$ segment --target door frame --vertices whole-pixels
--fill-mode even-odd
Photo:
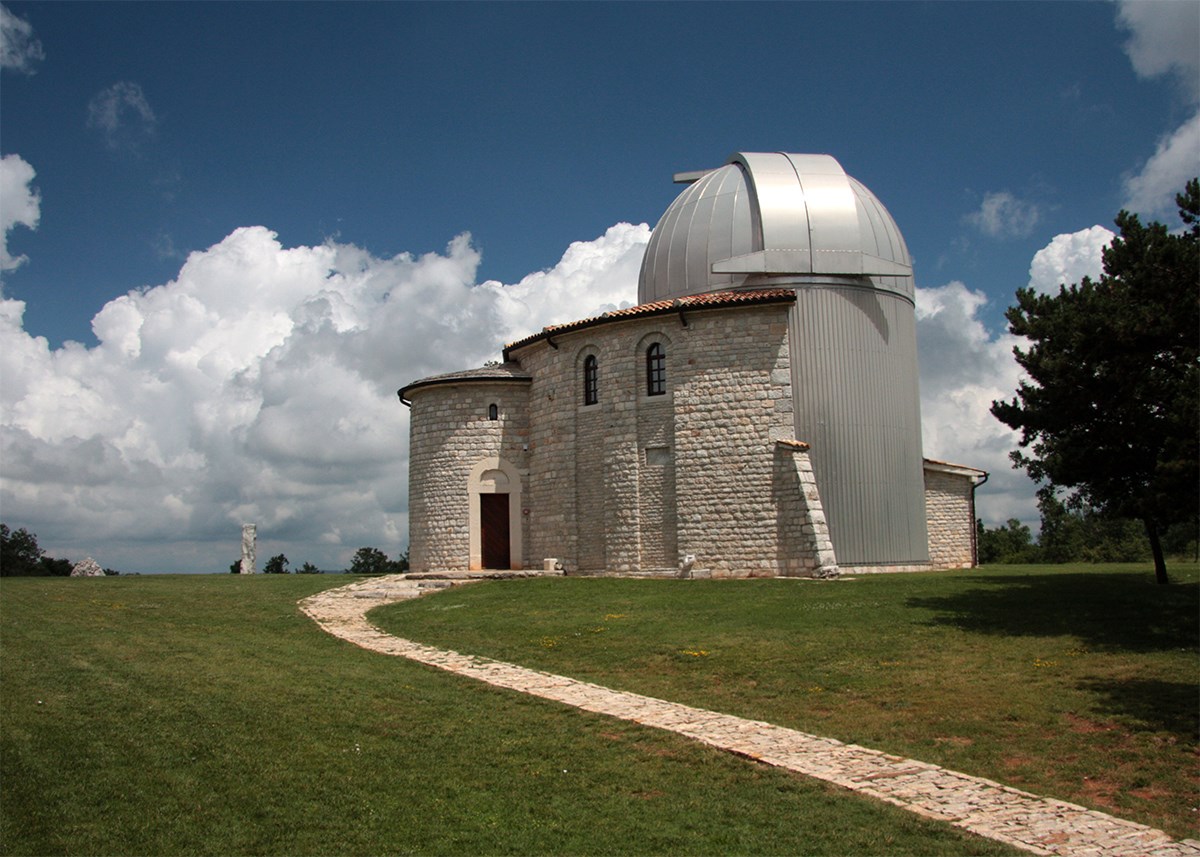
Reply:
[[[468,481],[469,555],[468,570],[482,570],[482,541],[479,494],[507,493],[509,497],[509,524],[510,568],[517,571],[523,568],[523,530],[522,481],[520,472],[509,462],[497,457],[481,459],[472,469]]]
[[[481,525],[480,529],[481,547],[481,565],[486,569],[506,570],[511,569],[512,555],[509,499],[508,494],[499,492],[492,494],[482,493],[475,496],[480,505]]]

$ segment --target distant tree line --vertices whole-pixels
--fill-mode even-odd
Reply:
[[[70,576],[74,564],[70,560],[50,557],[39,547],[36,536],[22,527],[13,532],[8,525],[0,523],[0,576]],[[111,576],[119,574],[118,571],[105,568],[104,573]]]
[[[394,560],[390,560],[385,553],[373,547],[362,547],[356,551],[349,568],[342,571],[348,574],[390,574],[407,572],[409,568],[408,548]],[[290,574],[288,557],[281,553],[267,560],[262,570],[266,574]],[[306,562],[294,572],[300,574],[321,574],[321,570],[310,562]],[[241,564],[240,559],[230,565],[230,573],[240,573]]]
[[[23,527],[13,530],[6,524],[0,523],[0,576],[70,576],[74,566],[72,560],[50,557],[39,547],[36,536]],[[375,547],[362,547],[354,554],[350,567],[341,571],[348,574],[390,574],[407,572],[409,568],[408,548],[394,560]],[[290,574],[288,558],[282,553],[267,559],[262,572],[269,574]],[[319,574],[323,571],[308,561],[294,571],[298,574]],[[239,573],[241,564],[239,559],[230,566],[230,573]],[[119,575],[120,571],[104,568],[105,574],[111,576]]]
[[[978,556],[980,564],[1013,564],[1087,562],[1092,563],[1149,561],[1153,559],[1152,549],[1143,522],[1133,518],[1110,518],[1095,509],[1059,499],[1052,490],[1044,488],[1038,493],[1038,504],[1041,515],[1041,532],[1036,540],[1030,527],[1015,519],[1010,519],[1004,524],[990,529],[977,520]],[[1183,521],[1174,523],[1160,533],[1164,555],[1181,559],[1200,560],[1200,523]]]

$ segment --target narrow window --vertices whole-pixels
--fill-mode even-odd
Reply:
[[[489,405],[488,414],[488,420],[494,421],[498,419],[498,405],[494,403]]]
[[[597,359],[594,355],[590,355],[585,358],[583,366],[583,398],[585,406],[598,403],[598,374]]]
[[[649,346],[646,352],[646,372],[647,394],[651,396],[665,394],[666,390],[665,354],[662,344],[655,342]]]

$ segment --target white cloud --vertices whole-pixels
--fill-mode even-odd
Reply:
[[[1113,240],[1114,232],[1102,226],[1096,225],[1086,229],[1055,236],[1048,245],[1037,252],[1032,261],[1029,273],[1029,287],[1042,294],[1057,294],[1060,285],[1079,283],[1085,276],[1097,281],[1103,271],[1102,250]]]
[[[1175,74],[1193,100],[1200,98],[1200,5],[1190,0],[1121,0],[1118,5],[1117,22],[1130,33],[1130,38],[1124,47],[1137,75],[1148,78],[1166,74]]]
[[[1194,105],[1200,100],[1200,3],[1183,0],[1122,0],[1118,6],[1118,23],[1132,34],[1125,48],[1135,72],[1144,79],[1170,74],[1179,83],[1186,98]],[[1149,217],[1167,218],[1176,214],[1175,195],[1181,192],[1187,180],[1197,175],[1200,158],[1200,112],[1196,112],[1178,127],[1160,138],[1154,153],[1138,171],[1125,178],[1123,207]]]
[[[649,239],[650,229],[645,224],[633,225],[622,223],[609,228],[604,235],[593,241],[572,243],[554,269],[529,274],[513,286],[502,286],[494,281],[485,282],[482,287],[495,292],[502,320],[505,341],[513,341],[539,330],[544,326],[583,318],[634,305],[637,297],[637,284],[644,249]]]
[[[923,445],[927,457],[988,470],[990,479],[977,495],[977,512],[987,525],[996,525],[1013,517],[1036,526],[1038,522],[1034,483],[1022,472],[1013,470],[1007,454],[1017,446],[1018,434],[990,415],[991,401],[1013,398],[1021,372],[1011,352],[1019,340],[1010,334],[992,335],[980,320],[979,313],[988,299],[957,281],[937,288],[917,289],[917,333],[920,358]]]
[[[1177,213],[1175,196],[1182,192],[1187,181],[1200,173],[1200,113],[1196,113],[1176,130],[1160,139],[1155,152],[1137,173],[1124,179],[1125,200],[1122,207],[1149,217],[1168,218]]]
[[[1040,219],[1040,210],[1036,204],[1019,199],[1007,191],[986,193],[979,210],[967,215],[967,219],[988,236],[996,238],[1022,237],[1029,234]]]
[[[155,136],[157,129],[157,118],[140,85],[133,82],[121,81],[99,92],[89,101],[87,126],[101,133],[108,149],[137,151],[142,144]]]
[[[0,243],[0,272],[12,270],[27,260],[25,256],[12,257],[8,250],[7,241],[9,233],[15,226],[22,225],[31,229],[36,229],[40,219],[40,195],[30,186],[36,174],[32,166],[16,154],[0,157],[0,231],[3,237]]]
[[[239,228],[213,247],[190,255],[173,281],[110,301],[92,320],[99,345],[67,344],[55,350],[22,328],[23,302],[0,299],[0,501],[9,524],[30,527],[50,554],[74,559],[93,554],[103,565],[130,570],[224,571],[238,557],[241,523],[258,523],[261,556],[285,552],[296,566],[306,561],[331,569],[346,567],[356,548],[371,544],[395,556],[406,542],[408,413],[394,395],[397,387],[429,375],[468,368],[499,356],[502,344],[554,323],[574,320],[634,303],[641,256],[650,233],[647,225],[617,224],[595,240],[573,243],[556,266],[510,285],[474,282],[481,257],[466,235],[458,237],[440,254],[379,258],[349,244],[286,248],[264,227]],[[955,283],[918,292],[925,446],[930,457],[970,464],[993,472],[979,499],[980,514],[991,524],[1013,516],[1036,522],[1032,487],[1006,460],[1015,436],[987,413],[991,400],[1012,395],[1017,375],[1009,336],[991,337],[979,320],[983,296]]]
[[[258,522],[262,555],[285,551],[296,566],[307,560],[326,568],[344,568],[356,548],[370,544],[396,555],[406,537],[408,415],[395,396],[397,387],[427,375],[467,368],[499,356],[502,344],[548,324],[592,315],[635,298],[637,273],[649,227],[618,224],[594,241],[573,243],[556,268],[530,275],[515,285],[474,282],[480,258],[465,234],[451,242],[445,253],[381,259],[349,244],[286,248],[264,227],[239,228],[217,245],[189,256],[174,281],[109,301],[94,319],[95,348],[69,343],[58,350],[23,330],[24,302],[0,299],[0,455],[4,462],[0,494],[7,522],[31,527],[51,554],[75,558],[92,553],[105,565],[130,570],[225,570],[237,556],[241,522]]]
[[[44,58],[43,46],[33,35],[33,29],[29,22],[16,16],[7,8],[0,3],[0,67],[27,74],[34,74],[34,64]]]

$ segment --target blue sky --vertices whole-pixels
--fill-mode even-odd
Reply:
[[[100,562],[141,571],[175,556],[187,570],[207,570],[241,517],[256,515],[264,542],[332,568],[364,543],[396,553],[406,541],[406,419],[394,410],[394,389],[425,373],[458,369],[496,355],[505,336],[636,299],[637,248],[676,193],[672,172],[720,165],[733,150],[831,153],[888,206],[908,241],[926,297],[922,364],[927,453],[994,470],[1002,436],[984,428],[990,417],[929,427],[939,401],[975,407],[1013,379],[1001,315],[1040,254],[1042,276],[1071,278],[1095,265],[1100,233],[1123,205],[1173,222],[1170,196],[1200,163],[1197,99],[1200,3],[437,3],[8,3],[4,4],[5,56],[0,103],[0,150],[5,162],[3,295],[11,323],[2,386],[6,444],[0,480],[4,521],[29,527],[62,556],[109,552]],[[324,304],[340,336],[337,354],[364,349],[347,372],[373,400],[326,402],[395,422],[351,430],[330,422],[322,435],[295,397],[315,395],[313,378],[284,361],[299,311],[333,274],[361,284]],[[1030,487],[1005,474],[988,517],[1034,519]],[[164,425],[163,384],[188,389],[193,417]],[[311,286],[272,285],[283,261],[313,268]],[[356,467],[376,472],[390,461],[399,475],[385,485],[366,485]],[[347,520],[312,498],[322,485],[351,508]],[[210,386],[190,388],[175,374],[183,354]],[[136,522],[145,502],[176,513],[152,526]],[[234,382],[254,388],[237,413],[226,412]],[[222,414],[232,428],[222,441],[200,411]],[[366,437],[351,463],[321,450],[355,448],[354,430]],[[87,478],[66,477],[90,448]],[[248,330],[236,326],[242,309],[259,321]],[[268,367],[296,384],[267,384]],[[224,473],[198,489],[197,473]],[[251,490],[255,479],[272,480],[270,492]],[[332,391],[354,385],[326,377]]]

